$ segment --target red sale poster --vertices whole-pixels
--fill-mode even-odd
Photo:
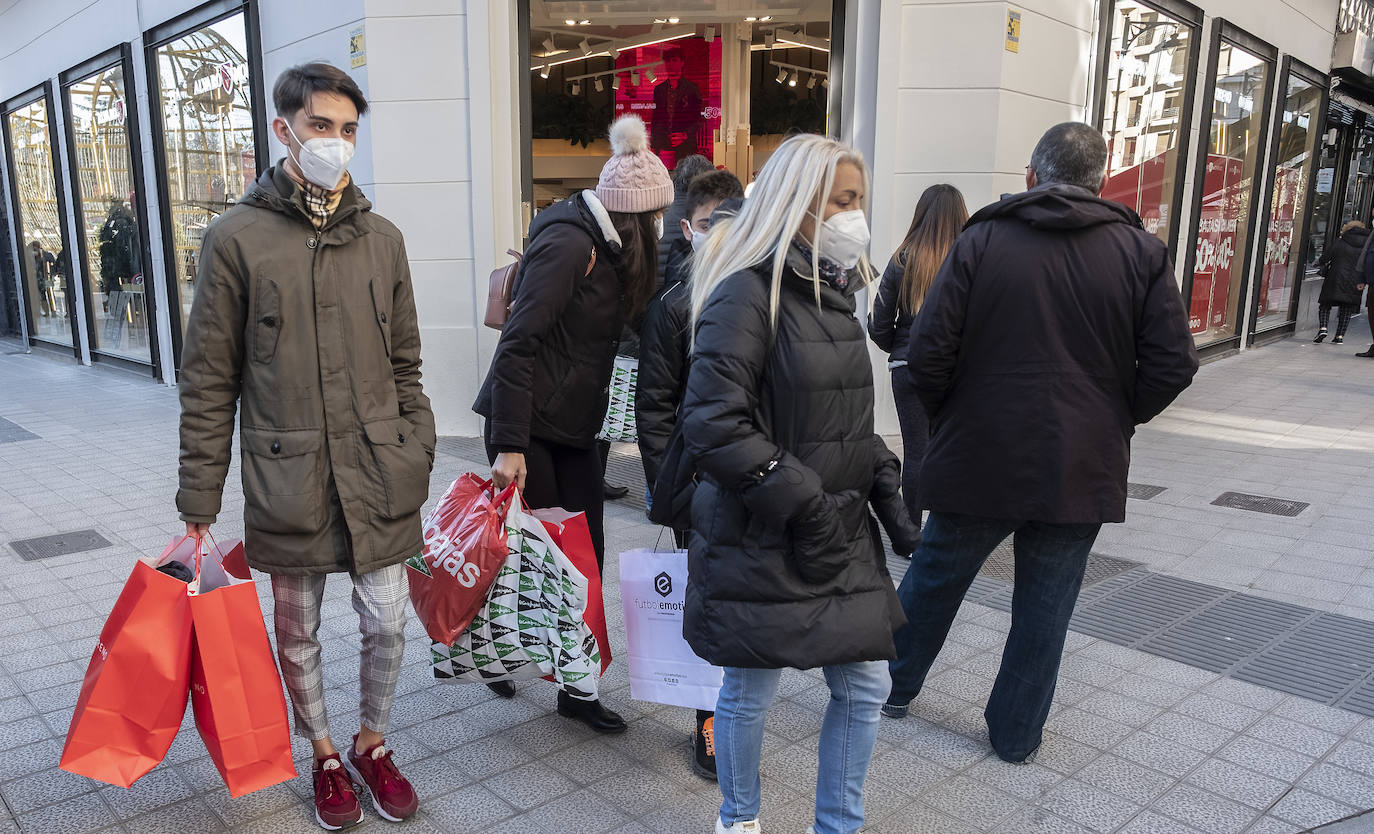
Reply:
[[[1193,282],[1189,308],[1190,328],[1195,335],[1212,328],[1226,327],[1229,312],[1228,298],[1232,276],[1231,272],[1237,244],[1236,237],[1239,216],[1244,207],[1242,188],[1245,184],[1242,160],[1209,153],[1204,183],[1204,196],[1199,221]]]
[[[676,39],[659,44],[621,51],[616,60],[620,84],[615,101],[616,118],[629,112],[639,115],[649,128],[651,148],[671,171],[682,158],[696,154],[712,158],[714,135],[721,122],[721,40],[715,37],[709,45],[702,37]]]
[[[1168,153],[1157,155],[1129,168],[1124,169],[1109,177],[1107,185],[1102,196],[1106,199],[1121,203],[1133,209],[1139,214],[1146,229],[1152,234],[1160,234],[1162,228],[1167,231],[1169,204],[1173,194],[1164,194],[1164,178],[1168,169]]]
[[[1266,243],[1258,305],[1258,315],[1262,317],[1272,312],[1282,312],[1290,297],[1289,276],[1290,263],[1293,253],[1293,236],[1295,219],[1304,184],[1303,168],[1280,168],[1276,173],[1274,201]]]

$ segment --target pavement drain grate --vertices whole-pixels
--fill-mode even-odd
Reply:
[[[1211,505],[1289,517],[1295,517],[1311,505],[1307,503],[1277,498],[1227,491],[1211,502]]]
[[[1166,491],[1166,487],[1148,484],[1132,483],[1127,483],[1127,497],[1132,499],[1143,500],[1150,500]]]
[[[38,435],[25,429],[21,426],[11,421],[4,418],[0,418],[0,444],[11,443],[37,439],[41,439]]]
[[[1218,673],[1224,673],[1260,652],[1277,639],[1309,618],[1312,612],[1299,606],[1241,594],[1224,597],[1205,609],[1167,628],[1144,642],[1139,648],[1154,654]]]
[[[1084,633],[1131,647],[1212,603],[1228,592],[1222,589],[1159,574],[1149,574],[1140,580],[1076,608],[1071,627]]]
[[[80,530],[23,540],[10,541],[10,547],[25,561],[35,561],[65,555],[101,549],[113,545],[95,530]]]
[[[1374,623],[1336,614],[1322,613],[1307,620],[1240,667],[1233,675],[1237,679],[1327,703],[1337,703],[1349,692],[1359,689],[1360,682],[1368,677],[1374,665]]]

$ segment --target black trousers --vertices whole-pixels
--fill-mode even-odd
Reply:
[[[532,436],[525,454],[527,472],[523,499],[532,510],[559,507],[572,512],[585,512],[599,569],[604,571],[604,504],[602,466],[599,450],[595,445],[585,449],[553,443]],[[486,440],[486,449],[489,461],[494,463],[498,452],[491,447],[488,433]]]
[[[1358,305],[1344,305],[1320,304],[1318,312],[1319,326],[1323,331],[1329,327],[1330,313],[1333,306],[1337,306],[1337,325],[1335,333],[1335,337],[1344,337],[1350,321],[1359,311]]]
[[[891,380],[897,414],[903,440],[902,489],[904,501],[910,517],[916,525],[921,526],[921,509],[917,504],[920,470],[929,440],[930,430],[927,414],[917,395],[912,377],[906,365],[891,369]]]

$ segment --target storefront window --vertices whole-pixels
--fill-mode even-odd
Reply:
[[[670,3],[658,4],[637,19],[622,11],[606,19],[569,12],[586,4],[557,3],[532,4],[529,25],[530,119],[533,207],[536,211],[595,183],[610,151],[605,132],[614,118],[631,112],[646,121],[651,148],[671,171],[684,158],[697,154],[749,182],[783,140],[796,132],[823,133],[827,130],[831,25],[829,4],[804,4],[804,8],[778,10],[773,14],[702,21],[692,8],[680,10],[694,22],[684,22]]]
[[[166,233],[171,237],[168,277],[179,299],[182,331],[194,298],[196,272],[203,235],[210,222],[233,205],[257,178],[253,108],[244,15],[240,12],[154,49],[160,90],[155,107],[160,107],[162,154],[168,197]]]
[[[6,117],[18,210],[17,223],[21,250],[19,259],[23,278],[24,294],[33,338],[73,346],[72,317],[74,313],[70,279],[72,259],[66,247],[62,226],[63,221],[54,174],[53,153],[47,99],[41,98],[31,104],[11,112]]]
[[[1278,131],[1278,150],[1275,166],[1270,218],[1260,275],[1255,330],[1259,331],[1286,324],[1290,318],[1294,288],[1301,279],[1302,266],[1300,262],[1301,234],[1308,212],[1307,197],[1317,144],[1322,92],[1318,85],[1294,74],[1290,74]]]
[[[1190,328],[1200,347],[1236,336],[1246,263],[1246,244],[1256,208],[1254,193],[1263,137],[1262,123],[1271,69],[1269,63],[1224,40],[1219,42],[1215,87],[1208,126],[1205,165],[1200,173],[1201,193],[1189,309]]]
[[[1119,0],[1114,9],[1102,128],[1109,145],[1109,181],[1103,196],[1122,203],[1137,211],[1149,231],[1172,245],[1184,161],[1180,149],[1184,129],[1181,103],[1192,96],[1192,77],[1186,70],[1194,32],[1191,26],[1134,1]]]
[[[122,65],[112,66],[67,87],[67,99],[78,187],[74,196],[84,242],[87,289],[90,300],[90,349],[146,363],[152,362],[149,336],[150,320],[135,192]]]

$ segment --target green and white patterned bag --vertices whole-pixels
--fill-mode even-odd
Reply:
[[[602,429],[597,439],[613,442],[637,442],[637,432],[635,418],[635,393],[637,382],[639,359],[617,355],[610,384],[610,398]]]
[[[587,580],[555,544],[539,520],[528,514],[521,500],[513,501],[506,515],[508,558],[496,578],[481,610],[452,646],[432,642],[432,666],[434,678],[453,683],[532,679],[550,676],[575,698],[596,699],[601,660],[595,637],[583,620],[589,592]]]

